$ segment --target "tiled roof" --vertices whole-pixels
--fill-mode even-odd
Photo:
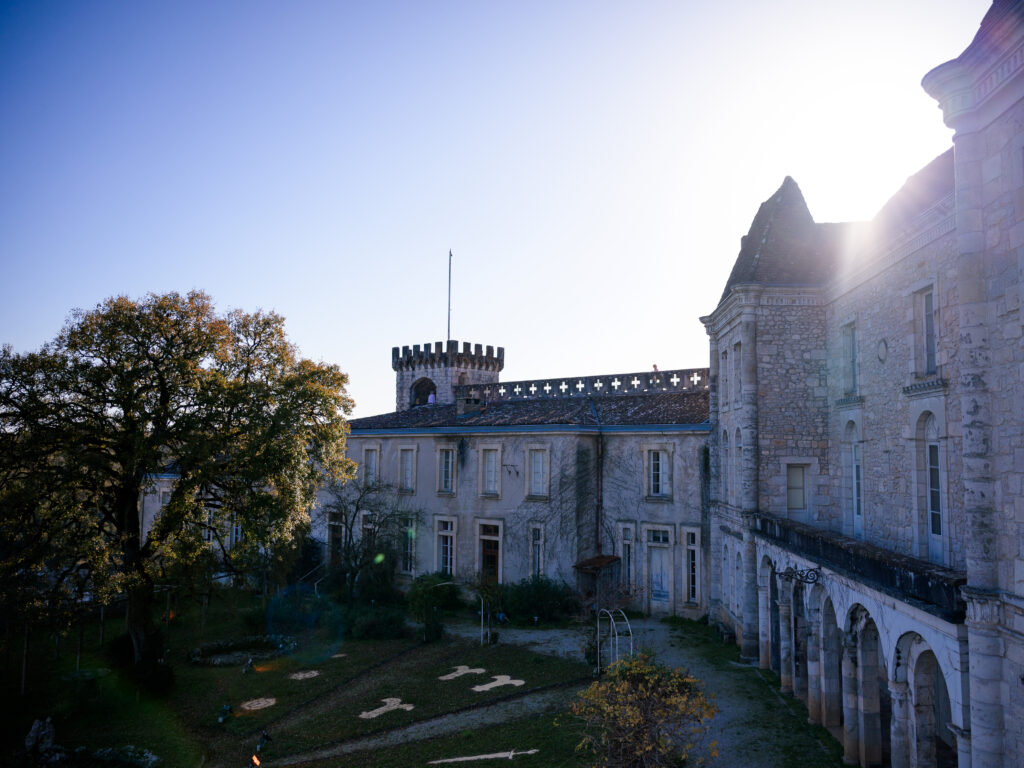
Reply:
[[[437,404],[420,406],[406,410],[351,420],[350,424],[352,431],[445,427],[502,427],[556,425],[573,425],[582,427],[674,424],[701,424],[708,420],[709,404],[707,391],[682,393],[667,393],[491,402],[479,411],[459,417],[455,404]]]
[[[828,232],[817,227],[807,207],[799,187],[793,179],[787,176],[778,190],[761,205],[748,233],[741,241],[741,249],[720,300],[726,298],[735,284],[791,285],[820,285],[832,271],[833,261]]]

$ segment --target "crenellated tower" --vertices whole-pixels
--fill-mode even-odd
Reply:
[[[396,374],[396,410],[401,411],[430,403],[432,394],[436,403],[455,403],[454,386],[497,383],[504,364],[504,348],[463,342],[460,352],[458,341],[448,340],[446,344],[440,341],[412,346],[392,347],[392,367]]]

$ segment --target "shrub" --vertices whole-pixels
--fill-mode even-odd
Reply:
[[[405,615],[401,608],[390,606],[371,607],[359,605],[342,610],[343,637],[347,639],[361,640],[366,639],[398,639],[406,636]]]
[[[654,768],[662,766],[702,765],[706,758],[718,756],[713,743],[704,747],[708,721],[719,711],[703,694],[701,682],[684,671],[659,664],[647,653],[619,660],[612,665],[603,679],[590,685],[570,707],[570,712],[584,721],[587,733],[576,749],[592,754],[594,768]]]
[[[518,621],[531,622],[534,616],[545,622],[551,622],[563,620],[575,614],[579,609],[577,601],[568,585],[543,576],[535,576],[514,584],[502,585],[499,601],[502,609]]]

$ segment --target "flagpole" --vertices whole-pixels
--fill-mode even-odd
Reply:
[[[450,248],[449,253],[448,287],[448,319],[447,334],[446,341],[451,339],[450,323],[451,319],[451,273],[452,253]]]

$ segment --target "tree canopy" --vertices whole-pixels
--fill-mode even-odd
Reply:
[[[337,367],[301,359],[285,334],[283,317],[267,311],[217,313],[208,295],[193,293],[110,298],[90,311],[74,310],[61,333],[38,352],[20,354],[5,346],[0,354],[0,552],[0,582],[21,585],[4,593],[22,612],[41,583],[52,592],[78,580],[99,595],[125,591],[129,597],[129,629],[139,661],[142,654],[154,577],[164,563],[189,561],[203,551],[202,530],[239,522],[245,535],[235,556],[287,541],[308,523],[308,512],[323,481],[350,477],[352,464],[345,458],[346,420],[353,404],[344,392],[347,378]],[[176,478],[170,499],[149,531],[143,530],[139,502],[161,472]]]

